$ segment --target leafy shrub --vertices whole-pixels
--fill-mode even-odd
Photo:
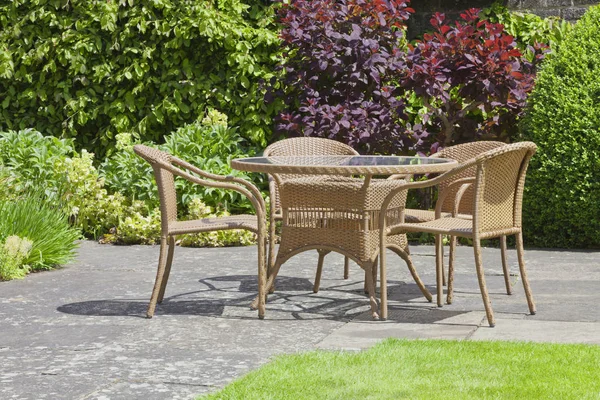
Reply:
[[[80,236],[79,231],[70,226],[66,215],[54,206],[48,204],[43,198],[36,196],[23,196],[16,201],[8,200],[0,200],[0,243],[6,243],[7,237],[16,236],[23,239],[27,238],[32,244],[27,256],[22,257],[21,263],[30,266],[32,271],[52,268],[57,265],[64,264],[72,259],[77,245],[76,241]]]
[[[403,134],[404,130],[399,121],[403,114],[403,103],[396,98],[399,94],[393,80],[403,66],[400,48],[406,21],[413,10],[407,7],[407,2],[399,0],[381,1],[343,0],[299,0],[284,3],[279,13],[279,20],[283,26],[281,36],[284,42],[282,65],[283,77],[278,81],[273,78],[268,99],[272,102],[283,101],[286,110],[277,117],[276,131],[286,136],[324,136],[344,142],[363,152],[389,152],[406,146],[411,139]]]
[[[0,132],[0,200],[20,201],[20,197],[41,188],[40,199],[69,216],[69,221],[87,237],[97,238],[105,236],[104,241],[126,243],[154,243],[159,239],[160,229],[157,191],[150,165],[133,153],[130,134],[118,134],[118,152],[103,164],[103,172],[109,184],[94,166],[94,155],[84,150],[76,154],[70,140],[59,140],[53,137],[44,137],[38,132],[27,130],[19,132]],[[236,129],[227,127],[227,116],[212,109],[202,120],[181,128],[168,137],[162,148],[177,155],[210,172],[226,175],[247,176],[229,167],[229,159],[254,154],[254,150],[245,146],[247,142],[239,136]],[[246,198],[230,191],[212,190],[177,179],[177,188],[181,195],[179,199],[180,218],[187,219],[199,214],[203,217],[226,214],[231,211],[249,211],[253,208]],[[220,245],[247,244],[254,239],[242,230],[185,237],[181,242],[187,245]],[[202,207],[192,206],[201,200]]]
[[[435,32],[424,35],[424,39],[411,46],[406,56],[406,69],[401,79],[401,85],[420,100],[425,109],[419,109],[419,117],[414,124],[408,126],[416,140],[415,149],[424,153],[435,152],[440,147],[482,139],[506,140],[517,131],[517,122],[525,107],[527,95],[533,87],[535,66],[524,58],[521,52],[515,45],[513,38],[505,32],[502,24],[494,24],[480,18],[478,9],[470,9],[461,14],[461,20],[452,25],[446,24],[444,14],[436,13],[431,20]],[[536,54],[536,60],[543,58],[541,50]]]
[[[11,188],[0,199],[16,198],[33,193],[41,197],[43,201],[67,214],[74,225],[82,229],[82,233],[89,237],[96,237],[116,226],[120,217],[124,213],[131,211],[125,198],[121,194],[109,195],[104,187],[104,183],[93,164],[93,155],[84,150],[79,155],[74,149],[72,140],[59,139],[31,130],[0,132],[0,162],[6,182]]]
[[[14,199],[18,192],[14,178],[8,168],[4,166],[0,163],[0,200],[10,199]]]
[[[12,189],[16,191],[38,190],[42,187],[44,194],[51,198],[56,198],[65,183],[62,175],[55,173],[54,168],[57,162],[76,154],[74,149],[72,140],[60,139],[49,136],[44,136],[40,133],[31,129],[27,129],[19,132],[14,131],[0,132],[0,165],[4,166],[6,174],[11,176],[12,184]]]
[[[538,152],[532,160],[529,169],[523,208],[525,237],[532,245],[548,247],[600,247],[600,79],[600,6],[592,6],[580,20],[552,58],[543,64],[534,90],[530,98],[529,111],[522,124],[522,139],[534,141],[538,146]]]
[[[93,165],[93,154],[82,149],[82,153],[71,158],[66,158],[56,163],[54,173],[65,178],[65,183],[61,191],[61,204],[75,226],[81,228],[83,234],[88,237],[98,237],[103,234],[118,226],[123,216],[146,209],[144,203],[126,198],[122,193],[109,194],[104,183],[104,179],[100,177],[99,172]]]
[[[520,50],[527,55],[534,55],[528,48],[539,43],[547,44],[553,50],[557,50],[560,45],[566,38],[573,28],[571,23],[558,17],[553,17],[543,18],[534,14],[509,11],[506,7],[497,3],[492,6],[482,10],[480,16],[494,23],[499,23],[503,25],[505,30],[509,35],[513,36]]]
[[[155,244],[160,242],[160,210],[155,207],[147,216],[137,213],[125,217],[121,223],[113,240],[118,243],[129,244],[143,243],[144,244]],[[216,247],[240,245],[248,245],[256,242],[255,235],[251,232],[244,230],[230,230],[223,231],[189,234],[184,235],[179,239],[179,244],[183,246],[194,247]],[[200,198],[194,198],[190,201],[189,208],[189,212],[184,219],[198,219],[229,215],[228,211],[220,210],[214,210],[204,204]]]
[[[29,271],[29,266],[22,262],[27,259],[31,251],[33,242],[26,238],[21,238],[15,235],[7,237],[4,243],[0,243],[0,280],[10,280],[23,278]]]
[[[247,175],[230,167],[230,159],[245,157],[256,154],[256,149],[248,146],[247,142],[239,135],[237,128],[228,128],[226,116],[211,109],[206,117],[180,128],[165,138],[165,144],[158,147],[165,151],[185,160],[206,171],[222,175],[230,175],[248,179]],[[110,191],[120,193],[129,198],[143,200],[151,210],[158,206],[158,193],[151,166],[133,152],[133,144],[130,136],[123,134],[119,136],[118,151],[103,164],[102,172],[106,180],[107,187]],[[210,207],[227,209],[233,212],[247,212],[253,209],[251,203],[243,196],[236,192],[208,188],[177,178],[178,204],[183,213],[187,213],[187,206],[191,199],[198,197]],[[263,175],[253,175],[256,181],[264,180]]]
[[[278,42],[272,6],[262,2],[233,0],[199,1],[160,0],[147,2],[92,0],[86,1],[41,0],[17,1],[0,3],[0,130],[32,128],[50,135],[75,138],[77,145],[101,155],[114,145],[114,134],[122,132],[132,132],[143,140],[161,141],[163,135],[194,120],[209,106],[227,111],[231,122],[251,141],[263,144],[270,131],[272,108],[265,107],[258,81],[271,78]]]

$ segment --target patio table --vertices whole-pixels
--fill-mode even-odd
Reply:
[[[401,179],[381,179],[376,176],[409,175],[446,172],[456,166],[458,162],[448,159],[411,156],[283,156],[255,157],[231,160],[231,165],[233,169],[271,174],[279,186],[283,220],[280,244],[275,262],[268,275],[267,288],[271,288],[282,264],[294,255],[315,248],[322,254],[333,251],[343,254],[354,260],[365,272],[366,285],[369,295],[373,318],[378,318],[374,279],[379,251],[379,214],[383,201],[392,190],[407,183]],[[405,233],[387,237],[386,246],[405,260],[415,281],[427,299],[431,301],[432,297],[421,281],[408,255],[408,244]],[[390,226],[403,222],[407,191],[401,191],[396,195],[386,213],[386,225]],[[318,290],[320,271],[315,282],[315,291]]]

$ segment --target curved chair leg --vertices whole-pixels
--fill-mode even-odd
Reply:
[[[506,236],[500,236],[500,243],[502,263],[503,270],[506,289],[507,294],[510,295],[512,294],[512,290],[510,280],[510,272],[509,267],[507,261],[507,251]]]
[[[520,270],[521,277],[527,300],[530,312],[532,315],[536,315],[536,307],[532,295],[525,267],[523,242],[522,231],[516,235],[517,252]]]
[[[393,249],[405,262],[415,282],[426,299],[431,303],[433,299],[431,294],[422,281],[419,276],[415,268],[411,258],[408,252],[399,250]]]
[[[163,276],[161,285],[157,301],[159,304],[162,303],[164,296],[166,287],[170,274],[173,257],[175,246],[175,237],[171,236],[168,240],[168,251],[167,258],[164,275]]]
[[[313,292],[316,293],[319,291],[321,277],[324,260],[324,258],[330,251],[326,250],[322,250],[321,249],[317,250],[319,255],[317,269],[313,288]]]
[[[372,280],[374,287],[375,293],[376,291],[377,286],[378,270],[378,257],[374,260],[372,270]]]
[[[439,247],[440,255],[442,284],[443,286],[447,286],[446,274],[445,270],[444,259],[444,250],[443,241],[442,241],[440,246]],[[443,239],[443,237],[440,238]]]
[[[365,266],[365,272],[366,282],[368,293],[371,308],[372,318],[375,320],[379,320],[378,307],[377,301],[375,297],[375,289],[373,279],[372,280],[373,275],[372,270],[376,267],[376,263],[371,263]]]
[[[452,304],[453,298],[453,291],[454,269],[455,255],[457,240],[457,236],[451,236],[450,240],[449,259],[448,277],[447,296],[447,304]]]
[[[159,259],[157,273],[154,286],[146,315],[148,319],[153,317],[162,281],[164,274],[167,261],[167,237],[161,237],[161,238]]]
[[[259,229],[258,236],[258,250],[257,248],[258,256],[258,290],[257,303],[258,315],[259,319],[263,319],[265,314],[266,292],[266,277],[267,273],[266,258],[266,254],[267,239],[264,230]]]
[[[376,285],[378,272],[377,267],[377,260],[375,260],[373,269],[372,269],[371,273],[372,277],[372,282],[373,280],[375,287],[375,291],[376,289]],[[365,277],[363,287],[365,295],[369,293],[368,289],[367,280],[367,273],[368,273],[365,269]]]
[[[275,245],[276,233],[275,235],[276,227],[276,221],[273,213],[271,213],[269,224],[269,232],[268,237],[269,245],[269,249],[267,265],[267,275],[270,275],[273,268],[273,265],[275,261]],[[273,293],[275,289],[273,284],[273,286],[269,287],[269,293]]]
[[[443,274],[444,276],[443,267],[443,256],[442,252],[443,246],[442,239],[442,235],[435,235],[435,244],[436,266],[436,275],[437,297],[437,304],[439,308],[443,306],[442,296],[443,298]]]
[[[481,247],[479,239],[473,239],[473,245],[476,265],[476,269],[481,293],[488,321],[490,327],[495,327],[495,321],[493,312],[486,285],[482,262]]]
[[[270,274],[266,277],[266,281],[265,288],[267,288],[274,287],[274,283],[275,279],[277,276],[279,271],[282,264],[279,260],[276,259],[274,265]],[[259,305],[259,296],[257,296],[252,302],[250,306],[253,311],[257,309]],[[267,295],[265,293],[264,297],[266,303],[266,301]]]
[[[348,279],[349,277],[349,258],[350,257],[346,256],[344,258],[344,279]]]
[[[386,260],[386,254],[385,237],[380,236],[380,243],[381,243],[379,259],[380,277],[380,316],[382,320],[387,320],[388,315],[387,296],[387,283]]]

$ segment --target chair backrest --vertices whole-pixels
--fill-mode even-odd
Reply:
[[[486,152],[506,145],[506,143],[495,141],[480,141],[461,144],[445,148],[435,154],[436,157],[452,159],[462,163],[473,159],[479,155]],[[458,213],[466,214],[470,214],[474,204],[473,188],[471,187],[462,193],[458,209]],[[448,186],[456,180],[464,178],[475,177],[477,168],[474,166],[467,169],[460,174],[456,176],[451,180],[443,182],[438,186],[438,193],[440,194],[448,190]],[[455,197],[459,188],[455,186],[451,189],[444,201],[441,212],[453,212],[455,203],[454,204]]]
[[[476,158],[476,181],[474,187],[475,199],[473,209],[473,224],[474,230],[480,233],[499,232],[514,228],[521,228],[521,219],[522,201],[526,171],[531,157],[535,154],[537,147],[533,142],[521,142],[503,146],[482,154]]]
[[[163,233],[168,231],[168,222],[177,220],[177,202],[174,179],[174,174],[161,166],[162,163],[171,164],[171,155],[167,153],[154,148],[143,145],[134,145],[134,152],[139,156],[150,163],[153,169],[155,178],[157,185],[160,202],[161,218],[161,229]]]
[[[269,156],[320,155],[358,155],[359,153],[351,147],[343,143],[330,139],[314,137],[296,137],[281,140],[273,143],[266,148],[263,153],[265,157]]]
[[[281,140],[273,143],[266,148],[263,153],[264,157],[273,156],[293,156],[316,155],[358,155],[359,153],[351,147],[343,143],[330,139],[314,137],[295,137]],[[280,209],[279,189],[276,184],[271,186],[271,206],[276,210]],[[279,180],[291,179],[303,176],[300,175],[291,175],[287,174],[278,176]]]

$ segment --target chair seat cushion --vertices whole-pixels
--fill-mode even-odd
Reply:
[[[174,235],[190,233],[203,232],[221,230],[243,229],[250,230],[254,232],[258,232],[258,218],[254,215],[235,215],[233,216],[227,216],[184,221],[173,221],[169,223],[168,230],[169,235]]]

